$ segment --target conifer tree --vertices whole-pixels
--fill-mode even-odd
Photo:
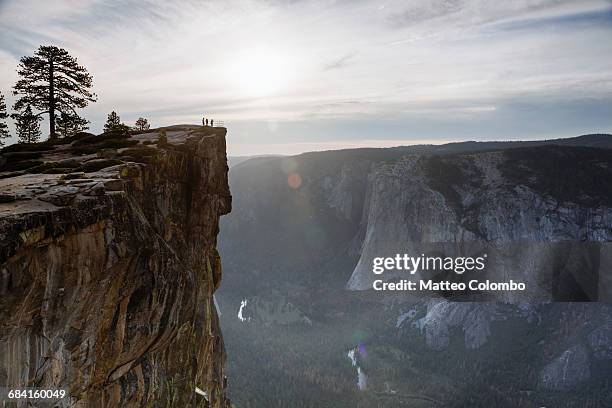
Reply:
[[[53,46],[40,46],[33,56],[21,58],[18,73],[20,78],[14,87],[13,93],[18,97],[14,105],[15,111],[24,111],[28,107],[38,110],[37,117],[47,114],[49,118],[50,139],[57,138],[56,125],[57,116],[60,112],[68,115],[77,116],[76,109],[86,107],[88,103],[96,101],[96,95],[90,92],[93,77],[64,49]]]
[[[113,111],[107,116],[107,120],[104,126],[104,132],[114,131],[119,130],[127,130],[128,126],[122,123],[121,122],[120,116],[114,111]]]
[[[76,115],[66,114],[62,112],[57,118],[56,125],[57,131],[61,137],[69,137],[73,136],[77,133],[88,129],[89,121]]]
[[[147,119],[145,118],[140,117],[135,123],[135,127],[140,131],[150,130],[150,126]]]
[[[28,106],[19,114],[14,114],[10,116],[16,121],[17,134],[20,143],[30,143],[39,142],[41,134],[39,122],[41,120],[40,117],[34,114],[30,106]]]

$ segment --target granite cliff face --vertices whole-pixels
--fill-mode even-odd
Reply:
[[[604,180],[612,176],[612,155],[609,150],[573,147],[542,146],[533,148],[441,156],[410,155],[395,163],[376,166],[368,177],[365,212],[361,226],[364,238],[361,247],[360,258],[347,285],[352,290],[370,289],[374,279],[397,279],[405,276],[403,271],[377,276],[372,273],[372,258],[403,253],[414,255],[433,253],[448,256],[469,256],[488,255],[486,270],[478,274],[478,279],[513,280],[527,283],[526,292],[505,292],[490,298],[509,302],[561,300],[610,300],[610,288],[605,280],[608,275],[610,246],[612,239],[612,195]],[[421,278],[431,278],[432,272],[422,272]]]
[[[72,397],[61,406],[114,407],[173,407],[178,406],[229,407],[225,394],[224,350],[213,295],[221,281],[221,263],[216,247],[219,217],[231,211],[231,198],[228,186],[224,128],[178,126],[150,132],[130,137],[114,134],[77,137],[68,144],[42,144],[24,151],[3,150],[3,166],[0,170],[0,327],[0,386],[51,388],[66,388]]]

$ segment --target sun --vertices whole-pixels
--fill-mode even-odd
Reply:
[[[281,92],[289,87],[292,77],[293,71],[290,57],[286,54],[270,48],[260,47],[246,50],[235,57],[231,74],[232,80],[237,88],[237,91],[246,95],[256,97],[264,97],[273,95]]]

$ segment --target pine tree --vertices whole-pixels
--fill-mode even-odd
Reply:
[[[34,114],[30,106],[27,106],[21,114],[14,114],[10,116],[16,121],[17,134],[20,143],[33,143],[39,141],[41,134],[39,122],[41,120],[40,117]]]
[[[4,142],[3,140],[8,138],[9,134],[8,127],[5,121],[8,117],[4,95],[0,92],[0,147],[4,146]]]
[[[150,126],[147,119],[145,118],[140,117],[135,123],[135,127],[140,131],[150,130]]]
[[[121,122],[119,115],[114,111],[107,115],[107,120],[104,126],[104,132],[117,131],[127,132],[129,129],[129,127]]]
[[[90,92],[93,77],[65,50],[54,46],[40,46],[33,56],[21,58],[18,73],[20,78],[14,87],[13,93],[19,97],[14,106],[15,111],[22,111],[28,106],[41,111],[35,115],[38,116],[48,113],[49,119],[50,139],[57,138],[56,127],[56,117],[59,112],[70,115],[78,116],[75,109],[87,107],[88,103],[96,101],[96,95]]]
[[[66,114],[62,112],[57,118],[56,123],[57,131],[61,137],[69,137],[73,136],[77,133],[88,129],[89,121],[76,115],[72,115]]]

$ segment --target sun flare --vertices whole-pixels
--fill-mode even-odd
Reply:
[[[266,48],[255,48],[244,52],[236,58],[231,71],[231,77],[238,91],[249,96],[261,97],[273,95],[287,89],[292,79],[292,65],[288,56],[278,51]]]

